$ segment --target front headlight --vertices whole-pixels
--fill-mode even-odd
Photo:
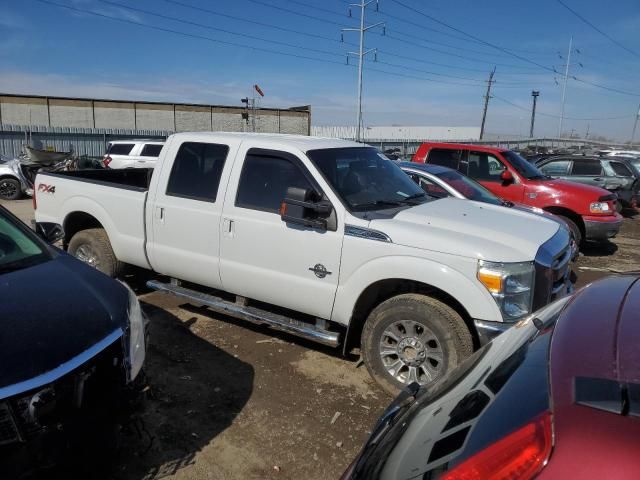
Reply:
[[[590,213],[597,213],[595,214],[607,213],[611,212],[611,210],[608,203],[606,202],[594,202],[590,204]]]
[[[489,291],[497,303],[503,315],[504,321],[514,321],[518,320],[531,312],[532,307],[535,270],[533,262],[507,263],[492,262],[481,260],[478,263],[477,277],[480,281]]]
[[[143,366],[146,354],[146,319],[136,295],[130,287],[123,283],[127,289],[129,294],[129,302],[128,317],[129,323],[126,337],[128,345],[124,345],[128,348],[127,369],[127,381],[132,381],[136,378]]]

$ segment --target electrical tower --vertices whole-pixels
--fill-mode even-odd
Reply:
[[[489,100],[491,97],[491,88],[493,83],[494,83],[493,79],[496,69],[495,65],[493,71],[491,71],[488,82],[487,91],[485,97],[482,120],[481,125],[480,135],[479,139],[482,140],[484,135],[485,125],[488,106]]]
[[[640,120],[640,105],[638,108],[638,111],[636,115],[632,132],[630,147],[633,148],[635,137],[636,130],[638,123],[639,118]]]
[[[532,95],[533,99],[532,114],[531,119],[530,134],[530,138],[533,138],[534,134],[534,128],[535,118],[536,108],[537,98],[541,92],[537,91],[532,91],[531,95]]]
[[[561,113],[559,121],[558,138],[562,138],[562,128],[564,116],[565,104],[566,90],[569,73],[570,62],[571,58],[573,37],[571,35],[570,39],[568,52],[566,61],[565,70],[564,80],[562,93],[561,108]]]
[[[360,9],[360,28],[343,28],[341,32],[350,32],[354,31],[359,33],[359,52],[348,52],[347,57],[347,64],[349,61],[349,55],[353,55],[358,57],[358,76],[357,99],[356,142],[359,142],[361,138],[362,120],[362,95],[363,69],[364,57],[372,52],[377,56],[377,49],[364,50],[364,41],[365,33],[369,30],[376,27],[382,26],[384,35],[384,22],[380,22],[367,26],[365,24],[365,12],[367,7],[375,1],[377,12],[378,8],[378,0],[361,0],[361,2],[356,4],[350,4],[349,9],[349,15],[351,18],[351,7],[356,7]]]

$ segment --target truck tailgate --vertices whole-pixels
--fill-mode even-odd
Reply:
[[[73,233],[79,224],[93,224],[92,228],[101,227],[105,229],[116,257],[121,261],[145,268],[150,268],[146,257],[145,246],[145,209],[147,194],[147,188],[126,185],[110,184],[106,182],[97,182],[57,173],[41,173],[36,176],[34,192],[36,206],[35,217],[37,222],[54,222],[62,225],[68,233]]]

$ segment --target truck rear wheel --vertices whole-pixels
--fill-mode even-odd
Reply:
[[[0,199],[7,200],[14,200],[19,199],[22,193],[21,186],[19,181],[13,178],[7,177],[0,179]]]
[[[443,377],[473,352],[473,343],[471,333],[460,315],[444,303],[434,298],[418,294],[402,294],[387,300],[376,307],[370,314],[363,328],[361,347],[364,362],[370,374],[382,388],[392,395],[396,395],[403,387],[413,382],[428,385]]]
[[[110,277],[115,278],[121,274],[123,267],[123,263],[117,260],[112,248],[108,237],[104,229],[97,228],[78,231],[71,239],[68,246],[68,252],[80,260],[92,266]]]

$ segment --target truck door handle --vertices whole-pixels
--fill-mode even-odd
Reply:
[[[164,207],[156,207],[155,212],[155,217],[163,222],[164,222]]]
[[[234,232],[235,228],[233,219],[225,218],[223,220],[223,235],[226,237],[232,238],[234,236]]]
[[[594,177],[594,181],[602,181],[603,179],[599,177],[595,178]]]

